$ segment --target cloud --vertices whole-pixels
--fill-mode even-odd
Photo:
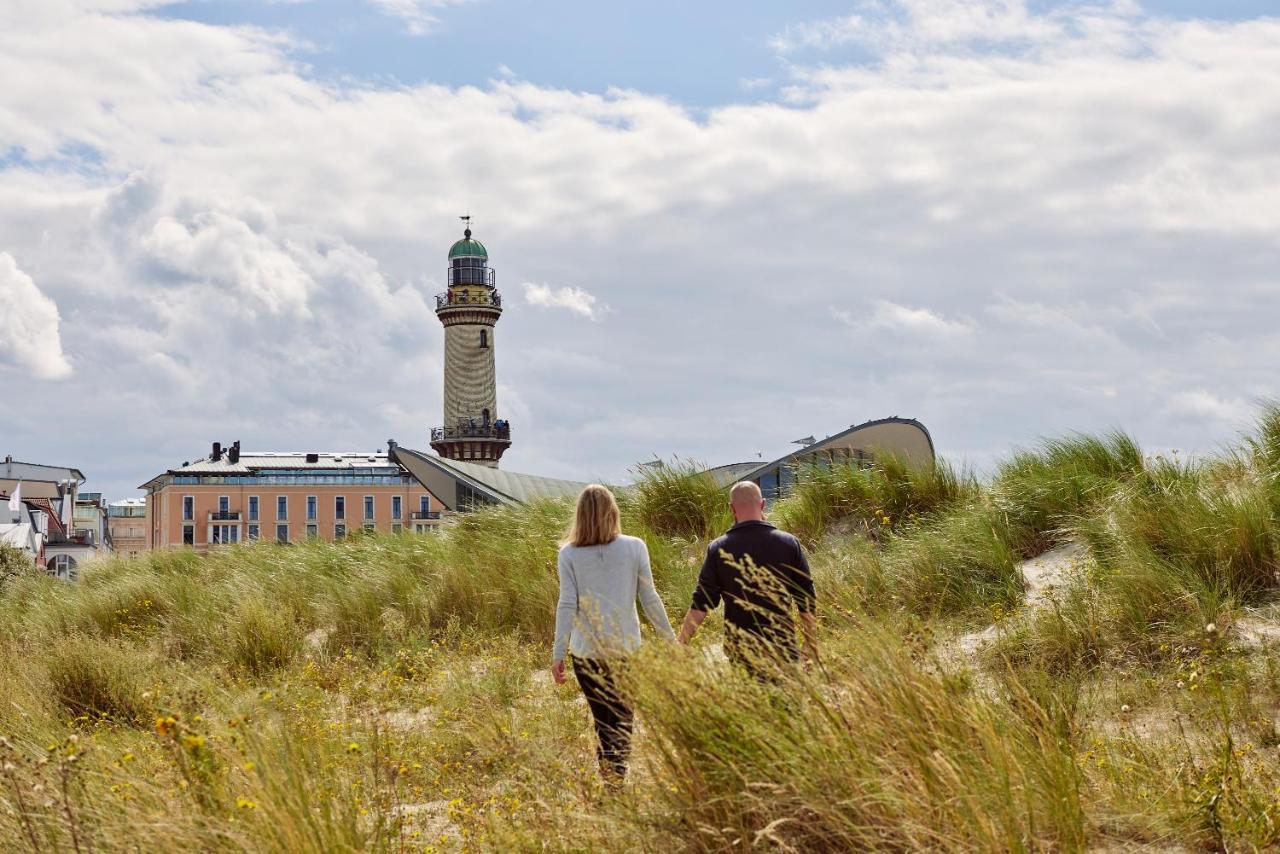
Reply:
[[[1238,398],[1226,398],[1220,397],[1203,389],[1194,389],[1178,392],[1171,396],[1168,402],[1168,409],[1171,413],[1196,419],[1223,422],[1234,426],[1243,424],[1248,421],[1253,411],[1253,407],[1245,401]]]
[[[859,0],[854,14],[790,25],[771,39],[770,43],[779,53],[790,54],[805,49],[827,50],[854,45],[880,52],[909,51],[980,42],[986,45],[1033,45],[1060,42],[1074,34],[1073,25],[1080,26],[1097,19],[1131,18],[1135,14],[1136,6],[1127,0],[1108,3],[1065,3],[1039,15],[1028,9],[1026,0]]]
[[[596,297],[581,288],[573,287],[563,287],[555,289],[544,283],[525,282],[522,286],[526,304],[546,308],[560,308],[593,319],[597,317]]]
[[[416,35],[426,35],[439,24],[439,17],[432,11],[472,1],[473,0],[366,0],[386,15],[399,19],[404,22],[409,33]]]
[[[966,335],[973,331],[972,323],[966,320],[949,320],[927,308],[913,308],[882,299],[874,302],[871,311],[862,315],[856,315],[846,310],[834,310],[833,315],[844,324],[861,330],[874,330],[881,329],[893,332],[944,337]]]
[[[784,452],[790,438],[892,413],[921,417],[945,452],[981,460],[1042,435],[1123,426],[1154,446],[1213,447],[1228,425],[1180,395],[1200,389],[1231,406],[1280,392],[1270,368],[1280,357],[1273,325],[1280,216],[1275,97],[1280,81],[1280,21],[1175,20],[1137,13],[1122,4],[959,3],[938,1],[856,6],[863,29],[788,52],[778,86],[705,111],[642,90],[574,91],[510,77],[472,87],[315,73],[295,36],[251,27],[212,26],[150,13],[143,1],[23,0],[0,8],[0,78],[24,81],[0,93],[0,241],[61,311],[58,330],[75,354],[75,371],[54,388],[26,374],[7,375],[5,388],[45,413],[74,402],[90,419],[9,418],[5,437],[28,457],[90,461],[95,486],[119,491],[235,432],[253,448],[370,446],[388,435],[419,447],[440,394],[441,330],[427,300],[441,290],[458,213],[474,211],[501,283],[520,284],[500,324],[499,383],[520,399],[519,438],[503,462],[515,470],[618,478],[655,449],[718,462]],[[832,305],[861,333],[833,335]],[[573,315],[595,319],[560,337],[553,329]],[[104,435],[131,437],[103,454]],[[759,358],[732,359],[747,340]]]
[[[51,380],[63,379],[71,374],[71,366],[63,353],[59,330],[60,319],[57,305],[40,291],[31,277],[20,269],[12,255],[0,251],[0,305],[5,309],[0,315],[0,365],[27,371],[38,379]],[[16,400],[10,399],[10,406],[18,405]]]

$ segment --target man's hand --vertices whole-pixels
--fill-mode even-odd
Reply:
[[[554,662],[551,668],[551,674],[556,685],[563,685],[567,680],[565,672],[565,663],[562,659]]]
[[[815,615],[810,612],[800,612],[800,620],[803,638],[803,657],[808,664],[816,665],[820,663],[817,644],[817,628]]]
[[[706,616],[706,612],[695,609],[690,609],[685,616],[682,626],[677,639],[678,643],[683,644],[688,644],[696,632],[698,628]]]

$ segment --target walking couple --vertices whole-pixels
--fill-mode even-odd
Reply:
[[[636,602],[638,598],[655,630],[665,639],[687,645],[708,613],[723,601],[726,628],[725,649],[730,660],[758,679],[769,679],[779,662],[793,662],[800,657],[792,611],[799,613],[805,659],[816,660],[815,589],[804,552],[796,539],[765,521],[765,503],[758,485],[744,480],[729,491],[734,527],[709,545],[688,612],[677,639],[654,585],[647,547],[642,539],[621,534],[619,509],[611,492],[601,485],[588,485],[578,498],[573,525],[558,558],[560,594],[557,609],[552,674],[557,685],[566,682],[566,653],[594,719],[601,773],[607,783],[619,786],[625,774],[630,748],[634,709],[619,689],[618,670],[626,656],[638,649],[641,639]]]

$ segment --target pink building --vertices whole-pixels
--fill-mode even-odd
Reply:
[[[241,453],[237,442],[227,449],[215,442],[209,457],[171,469],[142,485],[147,492],[147,518],[150,547],[189,546],[203,552],[216,545],[258,540],[285,543],[317,538],[334,541],[360,530],[394,533],[426,530],[438,525],[445,506],[404,467],[385,453],[352,452],[348,453]]]

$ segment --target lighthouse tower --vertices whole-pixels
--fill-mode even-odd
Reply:
[[[498,418],[495,361],[495,326],[502,313],[501,297],[496,289],[494,270],[489,266],[487,251],[483,244],[471,237],[470,217],[462,217],[465,224],[464,237],[451,246],[447,273],[448,291],[436,296],[436,314],[444,328],[445,339],[443,399],[444,417],[443,426],[432,429],[431,446],[442,457],[496,468],[502,455],[511,443],[509,422]]]

